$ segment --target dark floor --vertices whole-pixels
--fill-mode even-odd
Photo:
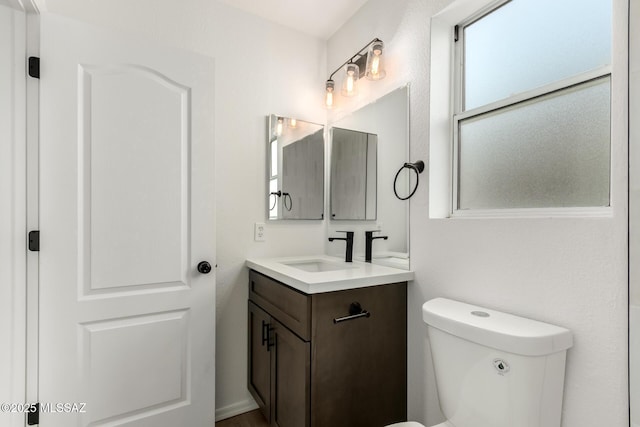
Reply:
[[[215,427],[269,427],[268,422],[264,418],[259,409],[253,411],[220,421],[215,423]]]

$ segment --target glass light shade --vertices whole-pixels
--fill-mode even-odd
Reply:
[[[334,100],[334,89],[335,85],[333,80],[329,80],[326,82],[325,89],[325,107],[330,110],[333,106]]]
[[[290,118],[289,121],[289,127],[292,128],[296,128],[297,126],[297,120],[293,118]]]
[[[284,119],[280,117],[277,119],[276,132],[276,136],[281,136],[283,131],[283,129]]]
[[[382,54],[383,52],[384,45],[382,41],[375,41],[370,45],[367,56],[366,72],[365,75],[367,79],[372,80],[378,80],[382,79],[386,76],[386,72],[384,68],[384,58]]]
[[[343,81],[342,90],[341,92],[343,96],[350,97],[357,95],[357,85],[359,77],[359,67],[354,63],[350,63],[345,66],[345,75]]]

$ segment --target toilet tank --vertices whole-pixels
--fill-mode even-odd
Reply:
[[[447,420],[456,427],[559,427],[561,422],[566,350],[572,346],[572,333],[567,329],[549,324],[443,298],[437,298],[423,304],[423,319],[427,323],[440,406]]]

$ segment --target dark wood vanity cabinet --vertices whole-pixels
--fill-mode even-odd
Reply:
[[[248,387],[271,426],[284,427],[379,427],[406,420],[407,389],[406,326],[406,282],[307,295],[251,269],[248,307],[249,333]]]
[[[250,335],[249,354],[249,388],[261,409],[266,419],[271,421],[271,426],[309,426],[309,394],[308,379],[310,375],[310,343],[301,339],[255,304],[249,302]]]

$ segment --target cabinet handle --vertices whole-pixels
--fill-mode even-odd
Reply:
[[[367,317],[367,318],[371,316],[371,313],[367,311],[363,311],[363,312],[356,314],[338,318],[334,318],[333,323],[336,324],[345,321],[351,320],[363,317]]]
[[[269,335],[269,323],[268,323],[263,320],[262,321],[262,345],[263,347],[266,343],[268,345],[269,338],[268,333]]]
[[[265,322],[263,319],[262,324],[262,345],[263,347],[266,343],[267,349],[267,351],[270,351],[270,348],[274,345],[271,341],[271,332],[273,329],[270,324],[271,323]]]
[[[333,323],[336,324],[344,321],[351,320],[363,317],[369,317],[372,315],[366,310],[364,310],[359,302],[352,302],[349,307],[349,316],[342,317],[333,319]]]

